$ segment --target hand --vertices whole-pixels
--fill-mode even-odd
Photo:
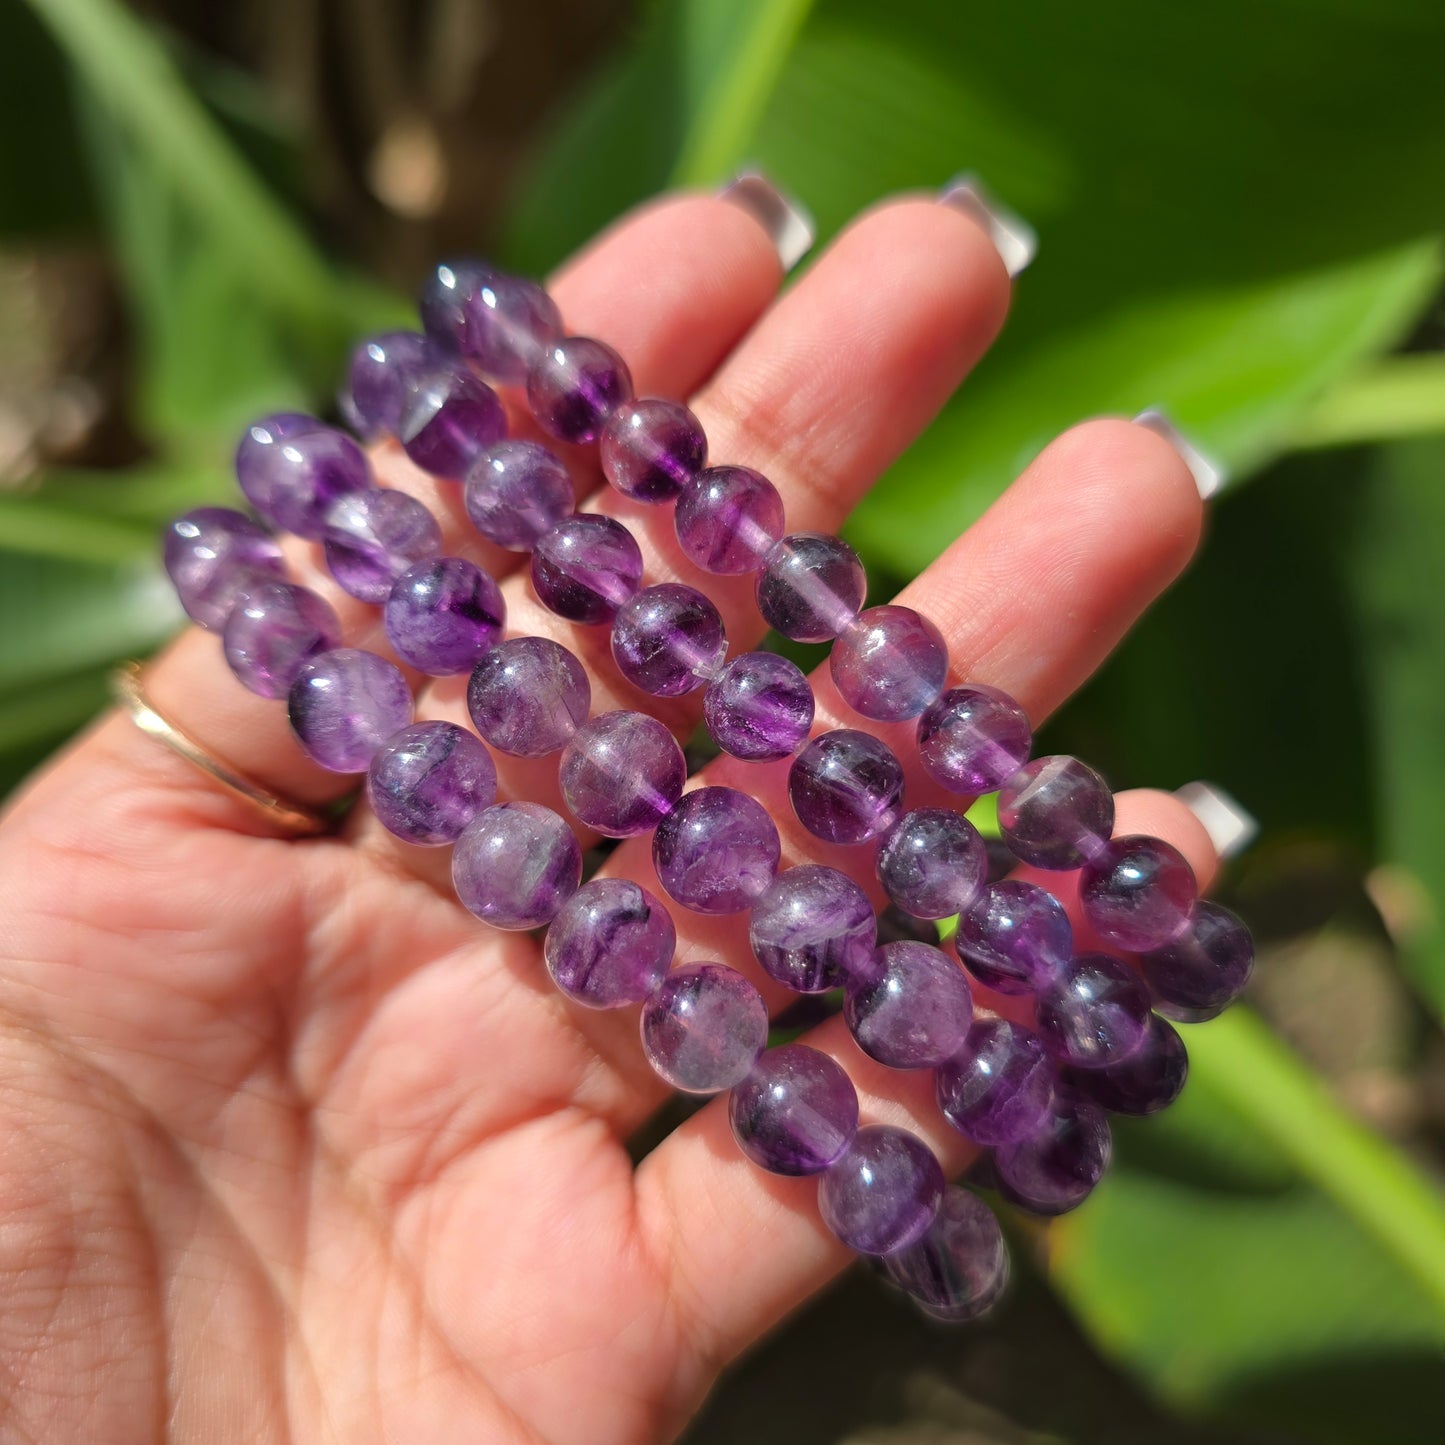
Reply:
[[[732,1144],[723,1100],[709,1103],[634,1169],[625,1142],[663,1102],[638,1045],[635,1011],[587,1013],[552,990],[534,937],[488,931],[454,900],[444,851],[406,848],[358,807],[339,836],[298,841],[114,713],[33,779],[0,827],[0,1341],[9,1438],[41,1441],[466,1441],[617,1445],[675,1435],[725,1364],[848,1263],[817,1217],[813,1182],[764,1176]],[[718,459],[756,465],[783,491],[792,528],[830,531],[977,363],[1004,320],[1010,282],[985,233],[964,213],[926,199],[899,199],[862,216],[781,300],[779,262],[757,221],[727,200],[690,195],[643,208],[570,263],[552,285],[570,330],[608,339],[631,362],[639,393],[691,397]],[[943,628],[958,673],[1009,689],[1038,721],[1085,679],[1194,550],[1202,507],[1191,473],[1164,439],[1121,420],[1081,424],[1046,449],[994,508],[903,594]],[[214,636],[191,629],[148,669],[155,704],[212,752],[284,796],[317,803],[351,785],[310,765],[290,738],[283,707],[246,693],[229,673]],[[455,486],[437,485],[384,446],[377,468],[438,510],[448,543],[504,576],[511,632],[556,634],[592,669],[595,711],[639,704],[612,669],[605,631],[569,627],[538,607],[516,555],[491,550],[465,523]],[[915,1127],[956,1170],[968,1154],[932,1107],[930,1080],[872,1066],[835,1020],[809,1040],[842,1059],[860,1089],[865,1117]],[[780,824],[786,863],[825,858],[868,882],[866,850],[826,850],[790,820],[785,768],[722,761],[706,770],[763,798]],[[1118,826],[1174,841],[1207,885],[1215,855],[1198,821],[1168,794],[1121,796]],[[602,488],[584,508],[622,514],[645,544],[649,580],[697,579],[677,555],[667,509],[646,510]],[[709,920],[677,909],[680,959],[719,958],[755,976],[743,917]],[[710,579],[736,650],[762,630],[744,580]],[[500,759],[503,794],[555,802],[555,762]],[[427,684],[418,713],[466,722],[463,678]],[[353,641],[377,636],[376,614],[306,575],[337,604]],[[607,864],[658,891],[646,840],[631,840]],[[818,723],[857,726],[822,673]],[[699,712],[696,693],[664,713],[684,736]],[[913,801],[929,789],[910,767]]]

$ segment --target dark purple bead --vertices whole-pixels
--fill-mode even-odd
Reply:
[[[540,443],[522,440],[502,440],[478,456],[465,476],[464,501],[473,526],[487,539],[512,551],[531,552],[538,539],[572,513],[574,505],[573,485],[563,461]]]
[[[537,423],[550,435],[567,443],[587,443],[596,440],[612,411],[632,398],[632,379],[624,360],[609,346],[592,338],[571,336],[549,342],[538,357],[526,379],[527,402]]]
[[[1148,1032],[1142,1045],[1129,1059],[1102,1069],[1069,1071],[1067,1083],[1076,1095],[1111,1112],[1134,1116],[1145,1116],[1161,1111],[1177,1099],[1187,1079],[1188,1067],[1187,1051],[1178,1033],[1162,1017],[1151,1015]]]
[[[1104,1112],[1084,1102],[1056,1100],[1037,1130],[1024,1138],[998,1147],[993,1154],[994,1173],[1002,1197],[1037,1215],[1054,1216],[1068,1212],[1082,1203],[1100,1180],[1112,1156],[1111,1132]]]
[[[468,298],[482,285],[498,276],[496,269],[479,258],[464,257],[443,261],[435,266],[422,285],[418,299],[418,311],[428,340],[437,351],[446,356],[457,357],[461,355],[461,339],[465,329]]]
[[[408,456],[422,470],[453,481],[463,478],[476,458],[502,438],[506,428],[505,411],[492,389],[462,366],[436,366],[411,381],[405,392],[398,435]]]
[[[819,1209],[825,1223],[840,1241],[860,1254],[885,1255],[917,1243],[927,1232],[939,1210],[945,1187],[942,1170],[931,1150],[912,1133],[890,1126],[874,1125],[859,1129],[847,1151],[824,1173],[819,1186]]]
[[[505,606],[500,590],[489,575],[462,557],[443,557],[420,562],[399,576],[390,593],[384,609],[385,632],[400,657],[418,670],[437,676],[467,672],[499,641],[505,620]]]
[[[934,1223],[917,1243],[884,1257],[883,1265],[889,1277],[909,1294],[926,1314],[946,1322],[961,1323],[981,1317],[998,1301],[1009,1280],[1009,1257],[998,1221],[986,1203],[968,1190],[955,1186],[946,1189]]]
[[[1082,871],[1079,889],[1081,907],[1091,926],[1105,942],[1134,952],[1166,946],[1185,931],[1198,893],[1194,872],[1179,850],[1162,840],[1144,835],[1113,837]]]
[[[781,852],[778,831],[763,807],[752,797],[728,787],[704,787],[686,795],[658,826],[653,840],[653,857],[660,881],[670,897],[691,910],[707,914],[736,913],[749,907],[776,875]]]
[[[1037,997],[1036,1020],[1038,1034],[1049,1053],[1060,1062],[1082,1068],[1101,1068],[1128,1058],[1143,1042],[1149,1016],[1149,996],[1141,979],[1128,965],[1108,954],[1090,953],[1073,958]]]
[[[606,836],[620,838],[650,832],[677,804],[687,778],[685,756],[670,731],[661,723],[643,713],[621,710],[605,713],[578,727],[565,747],[559,765],[559,781],[566,804],[581,823]]]
[[[242,491],[261,516],[282,530],[313,540],[322,536],[327,512],[338,496],[368,489],[372,484],[371,469],[363,450],[347,435],[303,414],[281,413],[254,422],[243,435],[236,452],[236,473]]]
[[[1014,855],[1040,869],[1075,870],[1100,852],[1113,830],[1114,801],[1103,779],[1092,769],[1071,756],[1056,755],[1039,758],[1022,766],[1001,789],[997,802],[1000,832]]]
[[[567,620],[587,624],[610,623],[620,607],[639,590],[643,568],[640,548],[629,530],[613,519],[599,514],[577,513],[563,520],[537,540],[531,558],[531,576],[539,599],[551,611]]]
[[[909,1069],[939,1066],[962,1047],[972,1020],[972,1000],[967,980],[959,966],[940,949],[922,942],[900,941],[881,946],[874,972],[866,980],[850,984],[845,1001],[845,1016],[850,1029],[862,1050],[889,1067]]]
[[[570,651],[549,639],[527,636],[500,642],[476,664],[468,685],[468,710],[479,733],[490,745],[511,756],[541,757],[562,748],[589,713],[590,685],[585,669]]]
[[[691,1093],[715,1093],[739,1083],[750,1074],[768,1039],[768,1013],[759,991],[736,971],[716,963],[700,963],[677,968],[664,979],[644,1005],[640,1025],[644,1051],[657,1075],[673,1087]]]
[[[821,993],[872,974],[877,938],[877,920],[867,895],[853,880],[837,870],[823,865],[803,865],[780,872],[754,902],[749,925],[750,942],[760,966],[774,979],[799,993]]]
[[[438,553],[441,547],[440,528],[427,508],[413,497],[393,489],[373,489],[340,497],[328,511],[324,536],[326,562],[333,577],[345,592],[367,603],[385,603],[397,578],[413,565]]]
[[[548,931],[544,948],[546,966],[557,987],[573,1000],[591,1008],[615,1008],[647,998],[666,976],[676,945],[675,927],[665,907],[647,890],[630,881],[616,878],[597,878],[584,885],[562,905]]]
[[[763,1052],[751,1074],[732,1089],[728,1108],[733,1134],[744,1154],[761,1168],[780,1175],[801,1176],[821,1173],[844,1154],[858,1131],[859,1106],[856,1092],[846,1072],[833,1059],[803,1044],[788,1044]]]
[[[876,862],[877,875],[892,902],[908,913],[924,919],[948,918],[970,907],[982,887],[987,863],[983,842],[974,826],[961,814],[945,809],[916,809],[903,814],[882,840]]]
[[[363,772],[386,740],[412,719],[413,699],[405,679],[395,665],[374,653],[357,648],[338,648],[319,654],[303,666],[288,693],[288,711],[292,728],[303,750],[322,767],[341,773]]]
[[[1054,1089],[1055,1070],[1036,1034],[1023,1026],[1000,1017],[978,1017],[973,1023],[961,1049],[936,1072],[937,1101],[943,1114],[960,1133],[980,1146],[993,1147],[1034,1135],[1047,1114]]]
[[[289,583],[270,580],[250,585],[229,614],[223,633],[224,654],[234,673],[249,690],[268,698],[284,698],[306,662],[319,653],[336,646],[340,642],[341,624],[330,606],[312,591]]]
[[[815,533],[798,533],[783,537],[767,554],[756,581],[757,606],[766,623],[785,636],[799,642],[827,642],[845,632],[857,617],[866,593],[866,574],[855,550],[839,537]]]
[[[409,387],[436,363],[424,336],[417,332],[401,330],[384,333],[363,341],[352,351],[346,385],[339,400],[343,414],[357,433],[368,440],[399,432],[403,408]]]
[[[248,583],[253,584],[265,577],[284,579],[285,565],[279,545],[270,535],[243,513],[222,507],[199,507],[185,513],[169,524],[164,537],[164,565],[184,609],[195,622],[211,631],[220,631]]]
[[[826,841],[843,844],[860,844],[886,831],[897,819],[902,803],[904,780],[901,764],[888,746],[877,738],[855,730],[839,729],[818,735],[796,758],[789,772],[789,794],[797,818],[809,832]]]
[[[370,763],[367,794],[375,817],[395,836],[415,845],[436,846],[454,842],[472,819],[495,801],[496,771],[489,753],[477,738],[463,728],[443,720],[409,724],[386,740]]]
[[[961,916],[953,942],[968,971],[983,985],[1007,996],[1039,992],[1055,978],[1072,956],[1073,941],[1070,920],[1061,903],[1048,891],[1029,881],[1005,879],[990,885],[969,910]]]
[[[811,686],[801,670],[789,660],[771,652],[748,652],[727,663],[708,686],[703,699],[704,718],[709,731],[722,752],[749,761],[770,761],[789,756],[802,745],[812,725],[816,705]]]
[[[830,654],[830,672],[843,700],[862,715],[876,720],[895,721],[915,717],[938,697],[948,673],[947,646],[937,626],[909,607],[887,605],[867,609],[840,635]]]
[[[508,801],[483,810],[464,829],[456,843],[452,859],[453,884],[461,903],[473,914],[496,927],[511,930],[528,930],[550,922],[565,902],[577,892],[581,873],[581,850],[570,827],[557,813],[537,803]]]
[[[703,467],[707,456],[707,440],[700,424],[691,411],[680,402],[651,398],[621,405],[612,412],[601,433],[599,453],[603,473],[618,491],[639,501],[655,503],[673,500]]]
[[[561,318],[555,303],[537,283],[499,273],[476,278],[461,301],[459,324],[454,334],[461,356],[486,378],[504,384],[520,384],[543,352],[562,332]]]
[[[1215,902],[1201,901],[1195,904],[1188,926],[1180,936],[1167,945],[1142,955],[1140,967],[1159,1012],[1179,1022],[1201,1022],[1217,1016],[1243,991],[1254,969],[1254,945],[1248,928],[1238,916]]]
[[[677,697],[702,686],[716,673],[726,656],[727,640],[721,616],[714,604],[699,591],[681,584],[667,583],[645,588],[622,605],[613,621],[612,652],[620,672],[631,684],[654,696]]]
[[[991,792],[1001,787],[1027,760],[1032,747],[1032,732],[1025,712],[1006,692],[972,682],[945,691],[924,710],[916,727],[920,760],[930,776],[944,788],[970,796]]]
[[[769,480],[749,467],[721,466],[704,469],[689,483],[678,497],[674,517],[675,532],[682,550],[699,568],[716,575],[740,575],[757,570],[782,535],[785,519],[782,497]]]

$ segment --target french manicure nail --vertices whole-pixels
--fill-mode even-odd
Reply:
[[[1174,794],[1196,817],[1205,829],[1221,859],[1229,859],[1244,851],[1258,834],[1258,823],[1233,797],[1215,785],[1197,780],[1180,788]]]
[[[772,241],[785,273],[790,272],[810,250],[816,237],[813,218],[798,201],[785,193],[758,170],[750,169],[740,173],[718,192],[719,196],[736,204],[753,216],[763,227]]]
[[[1133,418],[1134,423],[1154,432],[1170,443],[1185,462],[1194,478],[1201,498],[1208,500],[1218,492],[1227,480],[1227,472],[1224,467],[1198,448],[1186,437],[1161,408],[1148,408]]]
[[[1004,263],[1010,277],[1018,276],[1030,263],[1038,250],[1037,234],[1034,229],[1015,212],[1004,206],[993,197],[974,173],[964,172],[951,179],[939,193],[939,202],[964,212],[985,229]]]

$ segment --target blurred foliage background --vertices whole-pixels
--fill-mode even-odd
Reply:
[[[158,576],[155,530],[182,506],[230,495],[229,451],[248,415],[293,403],[323,408],[350,340],[399,316],[428,257],[473,249],[538,274],[629,204],[671,184],[716,185],[745,162],[759,164],[813,208],[823,239],[879,195],[975,170],[1042,235],[1002,343],[851,524],[882,592],[928,563],[1053,433],[1086,414],[1162,405],[1234,474],[1199,563],[1046,734],[1050,748],[1084,753],[1121,786],[1211,778],[1238,795],[1262,822],[1262,839],[1226,880],[1226,897],[1257,926],[1262,960],[1246,1007],[1188,1034],[1195,1073],[1167,1118],[1119,1129],[1119,1167],[1079,1214],[1018,1236],[1019,1286],[990,1323],[960,1332],[928,1328],[858,1272],[733,1372],[688,1438],[713,1442],[1438,1442],[1445,1314],[1445,586],[1445,312],[1442,308],[1445,11],[1433,0],[1116,0],[984,6],[937,0],[274,0],[215,6],[200,0],[3,0],[0,35],[0,793],[102,705],[107,666],[156,645],[178,621]]]

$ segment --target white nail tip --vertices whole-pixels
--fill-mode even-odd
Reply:
[[[1154,432],[1170,443],[1185,462],[1194,478],[1201,498],[1207,500],[1214,496],[1223,486],[1228,476],[1226,469],[1194,445],[1179,429],[1162,409],[1150,407],[1133,418],[1134,423]]]
[[[1203,782],[1192,782],[1178,789],[1175,794],[1196,817],[1207,832],[1219,856],[1224,859],[1232,858],[1245,850],[1258,834],[1258,822],[1233,798],[1217,786]]]
[[[967,214],[986,230],[1004,263],[1010,277],[1016,277],[1030,264],[1038,250],[1037,233],[1023,218],[997,201],[974,174],[965,171],[947,183],[940,194],[941,202]]]
[[[781,190],[758,170],[748,170],[741,173],[719,191],[719,195],[747,210],[763,227],[772,241],[785,273],[791,271],[811,249],[816,233],[812,216],[798,201]]]

